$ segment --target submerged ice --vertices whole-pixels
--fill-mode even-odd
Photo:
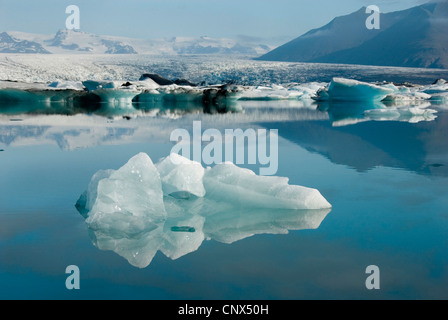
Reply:
[[[258,176],[250,170],[240,168],[230,163],[226,163],[210,168],[204,169],[201,164],[173,154],[161,160],[154,165],[148,155],[141,153],[132,158],[119,170],[102,170],[93,176],[87,190],[79,199],[76,206],[86,219],[93,242],[100,249],[113,251],[128,260],[130,264],[142,268],[148,266],[158,251],[172,259],[176,259],[198,249],[206,238],[226,243],[231,243],[258,234],[266,233],[283,234],[289,230],[316,229],[331,210],[331,206],[318,190],[288,184],[288,178]]]

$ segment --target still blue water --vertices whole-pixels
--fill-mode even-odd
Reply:
[[[177,119],[147,118],[115,121],[86,116],[51,118],[44,116],[4,120],[0,128],[0,229],[0,299],[448,299],[448,141],[448,111],[440,106],[435,120],[415,123],[403,121],[366,121],[343,126],[335,126],[331,114],[311,108],[278,109],[278,101],[263,104],[263,114],[251,107],[237,122],[238,115],[188,115]],[[180,127],[191,128],[193,120],[202,120],[203,128],[262,128],[279,130],[279,169],[277,175],[291,178],[289,183],[317,188],[334,207],[316,229],[290,230],[288,234],[270,234],[267,230],[230,244],[208,239],[195,251],[173,260],[158,252],[148,267],[139,269],[112,251],[101,251],[94,246],[83,217],[76,210],[75,203],[86,188],[93,174],[101,169],[118,169],[137,153],[146,152],[155,161],[169,154],[173,145],[169,140],[170,130]],[[67,291],[65,268],[76,264],[80,269],[80,290]],[[379,266],[381,286],[379,290],[367,290],[365,283],[368,276],[365,271],[368,265]],[[273,210],[271,220],[273,225],[278,221]]]

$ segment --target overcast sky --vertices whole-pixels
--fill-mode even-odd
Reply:
[[[78,5],[81,13],[81,31],[105,35],[112,35],[139,38],[167,38],[175,36],[202,36],[235,38],[242,35],[257,38],[263,38],[266,42],[274,40],[281,42],[292,39],[304,33],[310,29],[322,26],[337,16],[348,14],[368,5],[377,5],[383,13],[409,8],[427,1],[423,0],[288,0],[93,0],[0,0],[0,31],[20,31],[37,33],[52,34],[65,27],[66,14],[65,10],[68,5]]]

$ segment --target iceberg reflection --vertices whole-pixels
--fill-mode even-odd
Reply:
[[[387,105],[381,102],[319,102],[317,109],[320,111],[328,114],[333,126],[336,127],[346,126],[369,121],[395,121],[412,123],[416,123],[426,121],[433,121],[437,118],[436,114],[438,111],[428,108],[432,104],[428,102],[422,102],[399,106]]]
[[[186,200],[169,197],[165,197],[165,206],[167,213],[167,218],[163,221],[146,221],[144,228],[132,233],[119,233],[105,225],[89,225],[89,235],[94,245],[101,250],[110,250],[124,258],[133,266],[140,268],[144,268],[150,265],[158,251],[162,252],[168,258],[175,260],[199,249],[204,240],[214,240],[226,244],[230,244],[255,235],[266,234],[286,234],[292,230],[317,229],[328,214],[332,209],[309,210],[264,209],[256,208],[241,208],[228,202],[221,202],[205,198],[199,198]]]

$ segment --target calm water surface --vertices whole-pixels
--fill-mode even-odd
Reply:
[[[307,107],[286,105],[279,102],[246,104],[244,115],[210,115],[192,114],[175,119],[161,117],[113,120],[94,116],[74,116],[2,117],[0,125],[0,211],[0,299],[448,299],[448,112],[445,106],[434,107],[438,112],[434,121],[380,119],[385,121],[363,121],[349,113],[350,125],[341,125],[345,115],[316,110],[316,106]],[[83,217],[74,206],[94,173],[101,169],[118,169],[137,153],[146,151],[154,161],[168,155],[173,145],[169,140],[170,132],[176,128],[191,129],[193,120],[202,120],[203,129],[260,128],[279,130],[279,176],[290,177],[290,183],[317,188],[333,206],[332,210],[313,217],[308,212],[292,218],[275,212],[251,212],[248,217],[235,216],[235,212],[228,212],[223,222],[208,220],[208,227],[219,229],[221,238],[207,239],[195,250],[174,260],[158,252],[147,268],[137,268],[115,252],[100,250],[95,246]],[[65,267],[76,264],[81,270],[81,290],[67,291]],[[366,289],[366,267],[373,264],[380,268],[381,289],[370,291]],[[315,225],[304,223],[309,218]],[[258,165],[248,167],[258,171]]]

